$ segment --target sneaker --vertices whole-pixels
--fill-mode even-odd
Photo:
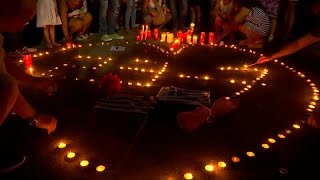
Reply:
[[[22,58],[23,57],[23,53],[21,51],[17,50],[13,52],[9,52],[5,55],[12,58]]]
[[[22,52],[25,53],[33,53],[38,51],[36,50],[38,49],[34,48],[23,47]]]
[[[88,41],[88,37],[87,37],[84,35],[78,35],[75,39],[75,41],[81,42]]]
[[[8,173],[12,172],[16,170],[23,165],[26,161],[26,156],[23,155],[13,154],[9,152],[9,153],[2,154],[0,158],[0,174]],[[5,156],[5,157],[2,156],[6,155]]]
[[[112,38],[108,36],[110,35],[106,34],[102,36],[101,39],[103,41],[107,42],[112,41]]]
[[[113,34],[108,36],[112,39],[119,40],[125,39],[124,38],[124,36],[121,36],[116,33]]]

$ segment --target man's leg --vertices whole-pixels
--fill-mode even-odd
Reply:
[[[117,13],[119,13],[119,4],[118,0],[110,0],[110,6],[108,12],[108,17],[107,15],[108,21],[108,25],[109,25],[107,29],[108,29],[107,32],[109,34],[115,34],[115,30],[116,24]]]
[[[0,74],[0,118],[0,126],[1,126],[7,117],[8,115],[12,110],[15,104],[19,94],[18,84],[16,80],[8,74]]]
[[[188,9],[188,5],[187,0],[180,0],[180,28],[184,29],[186,25],[186,18]]]
[[[173,29],[176,30],[177,30],[179,22],[178,21],[178,14],[176,6],[177,4],[176,5],[177,1],[176,3],[177,0],[171,0],[169,1],[170,3],[170,8],[171,14],[173,21]]]
[[[108,27],[107,20],[108,4],[108,0],[100,0],[99,17],[99,33],[107,33]]]
[[[127,7],[125,15],[125,29],[130,29],[129,22],[130,22],[130,18],[132,19],[133,17],[132,16],[134,4],[134,0],[127,0]]]

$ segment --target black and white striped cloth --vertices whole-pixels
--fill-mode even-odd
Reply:
[[[265,11],[258,7],[253,7],[251,11],[247,17],[246,18],[244,24],[247,28],[256,33],[264,37],[268,35],[270,30],[270,20],[268,15]]]

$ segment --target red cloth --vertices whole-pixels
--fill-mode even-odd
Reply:
[[[209,108],[205,107],[198,107],[198,108],[190,112],[183,112],[178,114],[177,116],[177,120],[178,126],[182,129],[187,131],[190,132],[195,130],[207,122],[208,118],[210,115],[211,111]]]

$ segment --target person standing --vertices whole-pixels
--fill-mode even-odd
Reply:
[[[125,0],[127,8],[126,10],[125,17],[125,30],[128,34],[129,33],[133,30],[130,29],[133,29],[137,27],[136,24],[136,5],[135,0]],[[131,28],[130,26],[131,23]]]
[[[99,29],[99,33],[103,34],[101,38],[102,41],[107,41],[124,39],[124,36],[121,36],[116,33],[116,29],[117,13],[119,13],[119,7],[120,9],[119,1],[117,0],[100,0],[99,17],[99,22],[100,26]]]
[[[62,23],[60,17],[58,13],[56,0],[38,0],[37,3],[37,27],[39,27],[43,28],[44,35],[46,42],[48,48],[53,48],[53,46],[61,46],[61,44],[57,43],[55,39],[55,26],[57,25],[61,25]]]
[[[173,30],[174,32],[178,30],[179,29],[184,30],[186,25],[186,18],[188,9],[188,5],[187,0],[171,0],[169,1],[170,9],[171,13],[173,22]]]

